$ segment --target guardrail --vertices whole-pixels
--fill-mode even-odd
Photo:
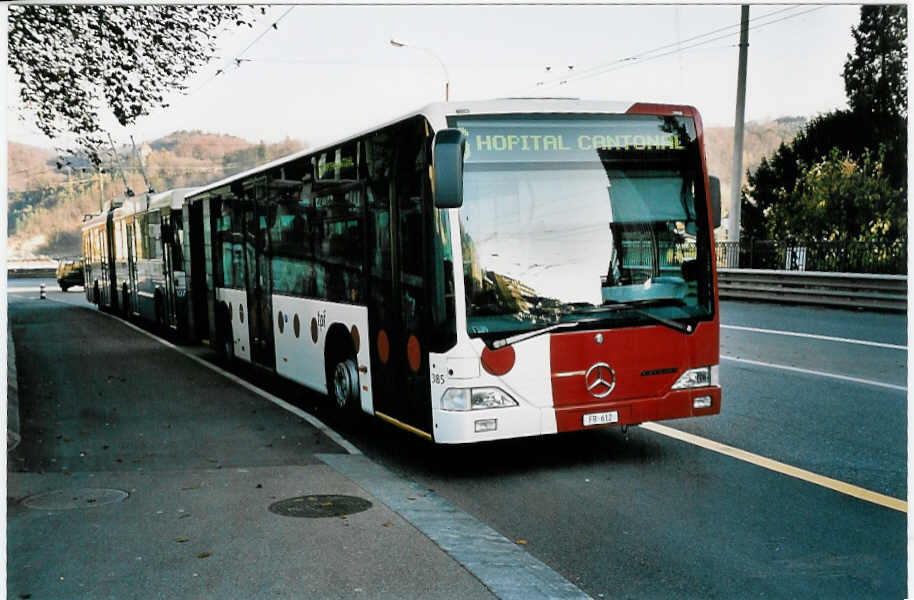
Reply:
[[[58,264],[57,260],[44,257],[33,259],[12,259],[7,261],[7,278],[52,278],[56,277],[56,271]]]
[[[56,277],[56,268],[10,268],[7,272],[8,278],[52,278]]]
[[[721,298],[756,300],[847,307],[855,307],[904,312],[907,308],[907,277],[903,275],[884,275],[796,271],[784,271],[753,269],[719,269],[719,294]]]

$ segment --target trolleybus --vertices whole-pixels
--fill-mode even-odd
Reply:
[[[438,443],[464,443],[715,414],[720,411],[718,302],[713,237],[720,213],[719,183],[707,174],[700,113],[688,106],[551,99],[434,103],[385,125],[201,187],[183,198],[181,236],[169,238],[180,250],[185,293],[178,328],[188,338],[207,341],[231,360],[246,362],[326,394],[343,410],[362,411]],[[101,216],[85,235],[104,242]],[[101,264],[100,288],[111,285]]]

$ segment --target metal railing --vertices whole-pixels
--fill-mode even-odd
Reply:
[[[717,242],[717,268],[765,269],[770,270],[884,274],[906,274],[907,264],[906,242],[901,242],[815,241],[759,240],[749,239],[738,242]]]

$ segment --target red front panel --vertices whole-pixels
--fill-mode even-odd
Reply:
[[[691,368],[719,364],[719,330],[716,321],[698,325],[695,333],[688,335],[665,327],[652,325],[625,329],[552,334],[550,342],[550,358],[553,395],[558,431],[583,429],[583,414],[616,410],[619,414],[619,424],[633,424],[648,421],[719,413],[720,407],[720,388],[670,391],[670,387],[684,371]],[[692,410],[692,398],[700,395],[712,395],[713,403],[709,409]],[[597,373],[593,370],[589,379],[586,374],[593,367],[602,363],[611,368],[611,381],[606,368],[600,368],[604,382],[594,385]],[[603,397],[595,397],[606,392],[609,386],[604,383],[611,383],[612,390]]]

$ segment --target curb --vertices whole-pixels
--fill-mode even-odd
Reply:
[[[12,451],[21,442],[20,431],[18,400],[18,379],[15,361],[15,352],[11,330],[8,323],[7,360],[8,382],[7,389],[7,440],[8,452]]]

